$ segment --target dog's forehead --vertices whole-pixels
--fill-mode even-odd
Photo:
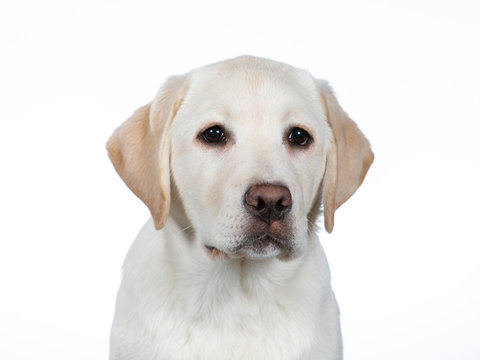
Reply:
[[[244,85],[251,90],[256,89],[264,84],[273,83],[277,85],[286,84],[292,84],[296,82],[301,82],[304,87],[306,83],[311,83],[311,76],[307,71],[299,69],[287,64],[267,59],[245,56],[227,60],[202,67],[191,72],[192,78],[200,83],[205,81],[210,85],[215,85],[210,83],[210,79],[215,79],[221,83],[226,83]]]
[[[273,113],[299,110],[314,113],[322,112],[317,89],[313,77],[307,72],[282,63],[270,60],[246,56],[213,64],[193,71],[189,75],[189,90],[184,102],[198,111],[234,112],[237,116],[247,111],[254,111],[258,113]]]

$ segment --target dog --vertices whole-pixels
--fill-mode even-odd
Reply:
[[[126,184],[149,208],[152,217],[141,230],[126,257],[111,333],[110,360],[213,359],[342,359],[342,344],[338,307],[331,287],[328,264],[317,236],[316,220],[323,212],[325,231],[333,231],[335,210],[347,200],[361,184],[374,158],[368,140],[342,109],[328,84],[314,78],[306,71],[275,61],[248,56],[242,56],[193,70],[188,74],[168,78],[152,101],[140,108],[115,131],[107,143],[109,156],[117,172]]]

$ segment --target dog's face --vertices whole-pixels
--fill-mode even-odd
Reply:
[[[188,91],[177,113],[171,129],[171,164],[172,174],[188,217],[198,237],[208,249],[214,249],[232,256],[260,257],[279,256],[291,257],[302,253],[306,246],[309,214],[324,172],[326,155],[332,135],[314,81],[306,74],[299,70],[289,69],[279,76],[276,68],[268,68],[251,65],[234,70],[230,64],[214,65],[192,74]]]
[[[368,143],[353,123],[340,109],[329,89],[315,80],[306,72],[280,63],[247,57],[243,57],[197,69],[186,76],[169,80],[153,102],[139,111],[114,134],[108,144],[110,156],[117,170],[127,184],[149,207],[159,228],[167,215],[171,188],[178,193],[175,199],[181,202],[182,214],[193,229],[195,237],[210,254],[234,257],[261,258],[275,256],[288,259],[303,254],[307,246],[308,234],[322,200],[324,204],[326,227],[330,232],[333,225],[333,213],[359,186],[373,159]]]

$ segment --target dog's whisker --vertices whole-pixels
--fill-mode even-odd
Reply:
[[[185,232],[191,230],[193,230],[193,225],[190,225],[186,227],[182,229],[181,228],[181,232]]]

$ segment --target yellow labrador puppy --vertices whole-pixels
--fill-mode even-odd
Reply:
[[[245,56],[203,67],[185,75],[169,78],[151,102],[140,108],[114,132],[107,145],[110,158],[117,172],[129,187],[149,208],[152,218],[143,227],[126,258],[112,330],[110,360],[207,359],[342,359],[342,345],[337,304],[331,287],[328,264],[315,232],[315,223],[322,205],[326,231],[331,232],[334,225],[334,213],[360,186],[373,160],[368,141],[339,105],[330,88],[324,81],[314,79],[308,72],[274,61]]]

